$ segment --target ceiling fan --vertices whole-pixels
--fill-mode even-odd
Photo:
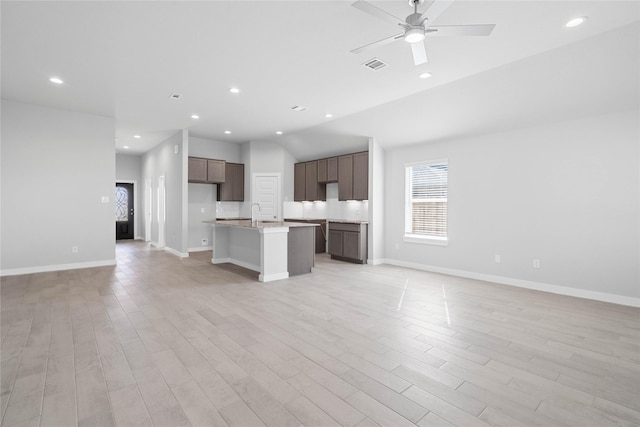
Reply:
[[[422,13],[418,13],[418,6],[422,4],[425,0],[409,0],[409,4],[414,8],[414,13],[409,15],[403,20],[363,0],[359,0],[351,5],[356,8],[380,19],[403,28],[403,32],[363,46],[352,50],[351,53],[358,53],[402,39],[411,45],[412,52],[415,65],[419,65],[427,62],[427,56],[424,42],[425,36],[489,36],[496,24],[432,26],[428,25],[435,20],[444,10],[450,6],[453,0],[434,0],[428,9]]]

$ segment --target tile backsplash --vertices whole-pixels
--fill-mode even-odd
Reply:
[[[284,202],[284,218],[323,218],[335,220],[341,219],[348,220],[368,220],[368,201],[338,201],[337,184],[327,184],[327,198],[326,202]]]

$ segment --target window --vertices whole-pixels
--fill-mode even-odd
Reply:
[[[410,164],[406,165],[406,183],[405,230],[404,240],[409,242],[439,244],[446,245],[447,241],[448,181],[448,160],[443,160]]]

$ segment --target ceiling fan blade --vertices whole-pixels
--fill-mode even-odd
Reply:
[[[434,0],[425,12],[419,17],[418,22],[422,22],[426,20],[428,22],[432,22],[438,18],[453,2],[453,0]]]
[[[424,46],[424,42],[420,41],[422,42],[411,43],[411,47],[415,66],[428,62],[425,45]]]
[[[490,35],[496,24],[483,24],[481,25],[462,25],[440,26],[429,26],[427,29],[427,34],[429,37],[436,36],[486,36]]]
[[[405,25],[405,21],[363,0],[360,0],[352,4],[352,6],[362,11],[394,25]]]
[[[396,35],[382,39],[372,43],[359,47],[350,51],[353,53],[360,53],[376,47],[384,45],[403,38],[405,33],[401,33]]]

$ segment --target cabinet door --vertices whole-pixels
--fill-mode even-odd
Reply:
[[[338,182],[338,157],[334,157],[332,158],[327,159],[327,182]]]
[[[317,161],[305,162],[305,199],[310,201],[319,200],[318,195],[317,169]]]
[[[306,172],[305,163],[298,163],[294,165],[294,201],[305,201],[305,188]]]
[[[343,231],[343,257],[357,260],[361,260],[360,245],[360,232],[355,232]]]
[[[226,163],[225,168],[225,183],[219,184],[217,192],[217,201],[233,201],[233,187],[234,178],[233,174],[234,164],[230,163]]]
[[[345,156],[340,156],[338,159],[338,200],[353,200],[353,155],[347,155]]]
[[[225,183],[225,161],[219,160],[207,159],[207,182],[212,183]]]
[[[327,181],[327,159],[319,159],[321,160],[317,160],[317,179],[319,183],[326,183]]]
[[[336,256],[343,256],[343,231],[333,230],[329,229],[329,239],[328,248],[329,254]]]
[[[234,171],[232,187],[232,201],[244,201],[244,164],[234,164]]]
[[[190,182],[203,183],[207,182],[207,160],[202,158],[188,157],[188,181]]]
[[[363,152],[361,153],[357,153],[353,155],[353,199],[358,200],[368,200],[368,152]]]

